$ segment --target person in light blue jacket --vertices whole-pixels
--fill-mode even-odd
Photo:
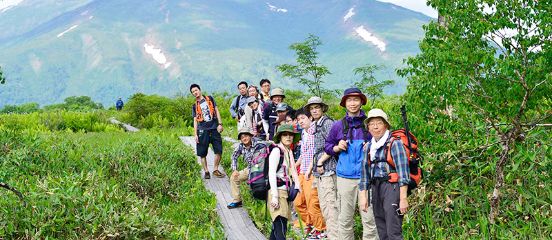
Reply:
[[[367,100],[365,95],[357,88],[350,88],[345,90],[340,105],[347,110],[346,115],[343,119],[335,121],[326,139],[325,148],[325,152],[330,155],[338,158],[336,170],[337,178],[337,193],[339,213],[338,218],[338,239],[349,240],[355,239],[354,234],[354,215],[358,201],[358,186],[361,176],[361,168],[363,156],[363,150],[364,144],[370,140],[371,136],[366,129],[363,122],[367,117],[361,107],[366,104]],[[370,211],[360,211],[363,227],[363,239],[378,239],[373,213],[370,208]]]

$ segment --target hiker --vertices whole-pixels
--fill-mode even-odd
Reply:
[[[269,126],[267,140],[272,140],[275,132],[275,127],[274,122],[278,120],[278,115],[276,111],[278,104],[282,103],[285,98],[284,90],[280,88],[276,88],[271,91],[270,101],[266,103],[263,109],[263,121],[266,121],[267,125]],[[287,105],[288,110],[292,110],[292,108],[288,106]]]
[[[230,180],[231,191],[233,200],[227,207],[230,209],[241,207],[242,203],[239,188],[241,182],[248,180],[249,174],[251,167],[252,161],[255,156],[259,156],[261,154],[267,154],[267,147],[265,143],[256,139],[248,128],[243,127],[239,129],[238,134],[238,139],[241,143],[235,149],[231,158],[231,167],[233,171]],[[238,171],[238,157],[243,156],[244,161],[247,163],[247,168]]]
[[[266,102],[271,100],[270,89],[271,91],[271,84],[270,80],[266,79],[261,79],[259,85],[261,88],[261,93],[260,91],[261,99]]]
[[[259,93],[257,86],[251,85],[248,88],[248,96],[256,98],[259,102],[259,109],[262,114],[262,108],[263,108],[265,104],[265,100],[263,100]]]
[[[210,143],[215,154],[214,161],[214,168],[213,175],[221,178],[225,176],[223,173],[218,170],[221,158],[222,150],[222,138],[220,134],[223,130],[223,126],[221,122],[218,122],[222,119],[214,98],[211,96],[205,96],[201,94],[201,87],[197,84],[192,84],[190,87],[190,91],[196,100],[195,104],[192,107],[192,116],[194,119],[194,135],[196,143],[196,153],[201,159],[205,179],[210,179],[210,174],[206,159],[209,145]]]
[[[338,239],[338,216],[336,180],[336,169],[337,161],[336,157],[326,154],[324,150],[326,139],[334,122],[335,121],[326,115],[329,106],[319,97],[313,95],[307,102],[303,109],[311,114],[313,121],[311,125],[313,129],[315,141],[314,142],[314,157],[313,166],[314,164],[313,174],[316,180],[314,184],[317,188],[320,206],[326,225],[326,232],[328,239]]]
[[[230,110],[231,116],[235,119],[239,126],[240,119],[244,114],[244,109],[247,104],[248,93],[247,90],[248,86],[247,82],[243,81],[237,84],[237,86],[239,94],[232,102],[230,106]]]
[[[338,239],[343,240],[347,240],[354,239],[354,215],[359,194],[358,187],[361,176],[361,165],[363,157],[363,145],[372,138],[365,128],[363,121],[367,118],[361,107],[366,104],[366,96],[357,88],[350,88],[345,90],[341,100],[340,105],[346,109],[346,115],[343,119],[334,122],[326,140],[325,151],[329,155],[338,157],[336,169],[337,178],[336,185],[339,211],[338,220]],[[373,213],[370,208],[369,212],[360,211],[363,228],[363,239],[377,239],[377,236]]]
[[[267,205],[273,222],[270,237],[271,240],[286,240],[287,224],[288,220],[291,219],[291,204],[300,188],[297,173],[294,168],[295,161],[290,148],[292,143],[299,141],[300,135],[294,132],[291,125],[285,124],[280,126],[274,137],[274,141],[278,147],[273,148],[269,156],[269,167],[268,176],[270,188],[267,200]],[[281,155],[283,155],[283,162],[279,164]]]
[[[367,192],[371,189],[372,195],[372,207],[379,236],[380,239],[403,239],[402,232],[402,223],[404,215],[407,211],[409,206],[407,198],[407,192],[410,179],[407,155],[402,141],[399,139],[394,140],[392,146],[388,146],[391,137],[390,130],[390,126],[387,114],[382,109],[373,109],[368,112],[368,116],[365,122],[372,137],[372,140],[367,145],[365,152],[365,158],[362,164],[362,176],[359,184],[360,196],[360,209],[365,212],[369,211],[370,204]],[[386,148],[388,148],[396,167],[395,171],[398,175],[398,180],[392,181],[389,176],[390,172],[390,167],[387,161],[387,153]]]
[[[124,104],[121,98],[119,98],[116,102],[116,109],[117,111],[121,111],[124,105]]]
[[[288,105],[289,104],[281,102],[283,103],[278,104],[276,108],[276,112],[277,116],[276,120],[273,123],[275,131],[277,131],[278,126],[279,126],[286,123],[292,125],[293,121],[293,119]],[[294,129],[296,129],[296,125],[295,124]]]
[[[245,115],[242,117],[240,126],[251,129],[253,136],[258,139],[262,140],[266,140],[266,136],[268,135],[268,126],[266,122],[262,120],[262,112],[260,109],[260,104],[258,99],[250,96],[247,100],[247,106],[245,109]]]
[[[302,130],[300,149],[301,154],[296,163],[300,168],[298,177],[301,190],[294,202],[295,209],[299,214],[300,219],[306,224],[305,231],[309,239],[317,239],[324,238],[325,236],[326,225],[321,213],[317,188],[313,186],[314,178],[312,175],[314,155],[315,151],[315,143],[314,128],[312,125],[311,116],[309,112],[299,109],[296,114],[297,120],[303,131]],[[299,227],[298,224],[294,223],[294,227]]]

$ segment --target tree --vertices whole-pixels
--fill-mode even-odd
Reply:
[[[5,78],[3,76],[2,70],[0,65],[0,84],[4,84],[5,82]]]
[[[499,214],[500,192],[504,185],[504,169],[513,162],[512,156],[519,152],[516,143],[522,142],[535,126],[550,118],[552,114],[552,103],[549,95],[552,91],[552,55],[551,50],[552,12],[548,1],[523,0],[519,1],[480,0],[447,1],[441,0],[429,0],[429,4],[438,11],[447,24],[431,23],[424,27],[426,32],[425,37],[420,44],[421,53],[407,60],[408,67],[399,71],[400,76],[410,76],[407,97],[408,101],[416,104],[420,113],[428,119],[439,109],[454,109],[458,115],[471,119],[486,126],[477,129],[471,121],[462,121],[466,126],[473,129],[473,138],[487,138],[489,142],[480,148],[488,149],[492,146],[499,146],[495,155],[491,155],[495,168],[494,186],[489,201],[490,205],[489,220],[493,224]]]
[[[371,104],[371,108],[373,108],[375,103],[376,99],[383,96],[383,88],[394,84],[394,80],[386,80],[380,81],[375,78],[374,73],[375,71],[381,69],[376,65],[364,65],[366,66],[359,67],[354,69],[355,75],[360,75],[361,79],[355,82],[354,86],[358,87],[370,100]]]
[[[307,87],[312,94],[321,97],[326,93],[330,93],[330,91],[322,87],[323,82],[322,78],[326,75],[331,74],[327,67],[319,63],[318,62],[318,56],[317,47],[321,45],[322,43],[318,37],[310,33],[306,40],[302,42],[292,44],[289,48],[295,51],[297,65],[286,64],[278,65],[277,68],[282,73],[284,77],[298,79],[301,84]]]

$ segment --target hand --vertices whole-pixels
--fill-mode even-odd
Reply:
[[[266,141],[269,141],[269,134],[267,132],[266,137]]]
[[[319,174],[323,174],[324,172],[324,168],[322,167],[317,167],[317,171]]]
[[[199,139],[197,135],[194,135],[195,141],[197,143],[199,143]]]
[[[368,212],[369,204],[368,198],[367,195],[367,191],[365,190],[363,190],[359,192],[359,206],[362,211],[367,212]]]
[[[340,140],[337,146],[338,146],[339,149],[343,151],[347,151],[348,146],[348,142],[345,140]]]
[[[409,207],[407,198],[402,198],[404,199],[401,199],[399,203],[399,207],[401,214],[405,214],[408,210],[408,206]]]
[[[271,202],[271,207],[274,209],[279,209],[280,206],[279,205],[278,197],[272,197]]]
[[[234,170],[231,176],[232,176],[232,178],[236,181],[237,181],[239,176],[239,172],[236,170]]]
[[[217,130],[219,133],[222,133],[223,131],[224,130],[222,125],[218,125]]]
[[[311,175],[312,175],[313,166],[312,164],[310,165],[309,166],[306,173],[306,178],[307,182],[309,180]]]

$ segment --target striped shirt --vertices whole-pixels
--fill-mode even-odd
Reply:
[[[237,146],[232,155],[231,160],[231,166],[232,170],[237,170],[238,164],[238,160],[239,156],[243,155],[244,160],[245,160],[249,169],[251,165],[251,162],[256,154],[254,153],[258,153],[262,151],[266,152],[266,146],[264,142],[256,140],[255,138],[252,138],[252,143],[251,147],[247,148],[245,146],[242,142]]]
[[[299,158],[300,163],[301,161],[300,173],[302,174],[306,174],[309,166],[312,162],[313,161],[316,149],[315,148],[315,142],[314,129],[315,128],[311,127],[307,129],[302,131],[301,146],[301,154]]]
[[[374,163],[373,161],[369,167],[368,165],[368,161],[371,142],[368,142],[364,151],[364,156],[361,169],[361,179],[359,185],[359,190],[366,190],[369,188],[369,184],[371,177],[388,177],[388,170],[390,167],[386,161],[385,150],[390,140],[389,138],[385,145],[376,150],[376,157]],[[396,171],[399,176],[398,182],[400,186],[408,185],[410,179],[407,155],[402,142],[400,139],[395,139],[390,149],[392,158],[396,166]],[[380,160],[383,162],[376,162]]]

